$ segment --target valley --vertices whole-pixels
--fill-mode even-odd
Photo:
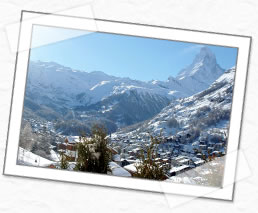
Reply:
[[[26,166],[26,156],[32,156],[36,155],[49,161],[49,165],[59,168],[62,154],[72,157],[68,169],[73,170],[78,154],[75,147],[81,140],[81,136],[84,135],[90,138],[91,130],[94,125],[100,125],[105,129],[107,134],[108,148],[112,154],[111,169],[110,174],[122,176],[135,176],[139,165],[147,156],[148,151],[153,145],[156,151],[153,161],[158,167],[163,169],[167,180],[176,182],[175,176],[182,177],[191,170],[215,160],[220,168],[224,161],[218,160],[226,154],[228,133],[234,85],[235,67],[224,71],[217,63],[216,58],[209,48],[203,47],[189,66],[184,69],[175,77],[169,77],[167,81],[161,81],[155,80],[147,82],[112,76],[100,71],[86,72],[76,70],[51,62],[30,61],[25,97],[20,147],[19,163]],[[200,175],[204,181],[191,181],[197,184],[211,185],[210,181]],[[198,168],[195,173],[196,177],[204,171]],[[154,140],[159,142],[152,145]],[[221,182],[217,181],[215,187]],[[32,164],[31,160],[28,165]]]

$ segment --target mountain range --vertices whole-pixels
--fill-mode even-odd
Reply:
[[[93,122],[101,122],[108,126],[108,130],[112,132],[119,127],[123,127],[147,120],[158,114],[162,109],[175,103],[181,98],[186,98],[209,88],[211,84],[226,72],[218,64],[215,56],[208,47],[203,47],[190,65],[184,69],[180,71],[176,77],[170,77],[165,81],[160,81],[156,80],[145,82],[128,78],[124,78],[112,76],[100,71],[87,72],[72,69],[53,62],[30,61],[26,87],[24,117],[34,117],[49,120],[68,121],[78,122],[83,126],[89,127]],[[65,132],[60,124],[59,131],[68,134],[77,134],[74,132]]]

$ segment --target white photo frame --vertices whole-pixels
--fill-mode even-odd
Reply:
[[[228,200],[232,200],[234,187],[238,151],[241,128],[241,124],[248,66],[249,54],[251,42],[251,37],[235,35],[205,32],[198,31],[155,26],[95,19],[64,16],[52,14],[40,14],[23,10],[20,29],[20,35],[16,63],[16,68],[9,124],[8,137],[3,175],[10,175],[68,182],[106,186],[163,193],[171,193],[175,194],[219,199]],[[20,125],[22,117],[24,97],[30,46],[33,25],[43,25],[50,26],[111,33],[178,41],[188,42],[202,44],[208,44],[238,48],[238,56],[236,68],[236,72],[229,132],[227,153],[226,158],[223,185],[221,188],[206,187],[201,186],[163,182],[132,178],[128,178],[96,174],[79,172],[75,172],[28,166],[16,165],[20,130]]]

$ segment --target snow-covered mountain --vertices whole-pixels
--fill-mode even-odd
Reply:
[[[158,113],[163,108],[169,104],[170,100],[175,99],[177,96],[170,94],[171,90],[151,83],[143,82],[126,78],[122,78],[111,76],[99,71],[87,72],[77,71],[54,63],[36,62],[31,62],[30,64],[26,91],[25,104],[25,111],[26,117],[30,117],[35,114],[48,120],[63,119],[83,120],[84,123],[92,123],[96,121],[108,124],[110,130],[113,130],[120,126],[130,125],[150,118]]]
[[[104,119],[106,123],[110,124],[110,122],[119,127],[129,125],[152,118],[171,102],[179,98],[184,98],[206,89],[224,72],[217,63],[215,55],[207,48],[202,48],[190,66],[180,72],[176,78],[170,76],[167,81],[160,81],[156,80],[147,82],[112,76],[100,71],[87,72],[75,70],[52,62],[31,61],[29,65],[29,69],[26,88],[25,105],[25,111],[28,115],[35,114],[46,119],[58,119],[65,118],[91,121]]]
[[[31,62],[30,64],[28,78],[26,93],[36,101],[45,104],[46,102],[55,103],[60,106],[64,107],[87,106],[94,104],[104,99],[113,95],[117,95],[127,93],[130,91],[136,91],[139,93],[163,96],[172,99],[183,96],[187,96],[186,92],[174,91],[170,88],[163,87],[157,84],[153,84],[148,82],[144,82],[127,78],[121,78],[108,75],[100,71],[86,72],[74,70],[70,68],[62,66],[52,62],[48,63],[44,62]],[[183,91],[183,88],[180,89]]]
[[[215,55],[208,48],[204,47],[196,57],[191,65],[181,71],[176,78],[169,77],[167,81],[158,81],[144,82],[137,80],[133,80],[129,78],[121,78],[108,75],[101,71],[85,72],[71,69],[52,62],[30,62],[26,93],[39,103],[47,103],[45,102],[55,103],[64,107],[87,106],[94,104],[110,96],[115,95],[122,94],[133,90],[139,93],[149,94],[153,94],[166,97],[171,100],[177,98],[190,96],[205,89],[221,75],[225,71],[217,64]]]
[[[201,92],[189,97],[175,100],[152,119],[134,130],[129,132],[123,131],[114,134],[114,136],[119,135],[124,135],[131,136],[149,132],[155,135],[159,135],[161,131],[164,136],[170,136],[180,132],[190,133],[192,135],[196,134],[198,139],[200,132],[208,132],[212,130],[226,131],[229,125],[230,116],[232,100],[233,84],[235,73],[235,69],[234,67],[228,70],[206,89]]]
[[[196,56],[191,65],[180,71],[176,78],[177,81],[185,88],[189,89],[194,94],[208,88],[210,85],[212,83],[220,76],[224,73],[224,71],[217,63],[215,55],[212,52],[209,48],[205,47],[201,48],[200,53]]]

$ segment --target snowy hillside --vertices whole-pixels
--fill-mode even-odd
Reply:
[[[145,133],[150,132],[157,135],[162,131],[163,136],[168,136],[173,135],[180,132],[180,131],[191,132],[191,134],[195,134],[196,129],[201,132],[207,132],[212,129],[216,129],[219,131],[224,131],[228,129],[232,100],[233,84],[235,73],[235,68],[233,68],[228,70],[221,76],[207,89],[201,92],[189,97],[173,101],[170,105],[166,107],[158,114],[152,119],[148,122],[146,122],[141,126],[135,130],[131,132],[120,132],[114,135],[124,134],[129,135],[134,135],[137,133]]]
[[[115,122],[118,127],[130,125],[146,120],[154,116],[170,103],[170,100],[166,97],[155,94],[147,93],[142,93],[132,90],[125,93],[110,96],[106,98],[95,104],[90,105],[89,107],[85,107],[75,108],[77,111],[80,110],[82,111],[81,115],[83,118],[92,119],[97,118],[102,119],[104,118]]]
[[[17,162],[19,165],[38,166],[45,167],[50,165],[54,163],[56,162],[54,162],[39,156],[35,154],[20,147],[19,148],[19,153],[18,157]]]

